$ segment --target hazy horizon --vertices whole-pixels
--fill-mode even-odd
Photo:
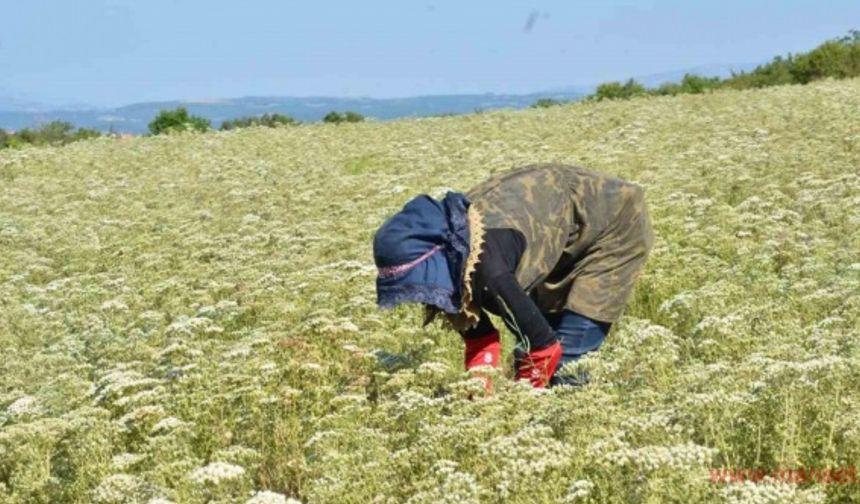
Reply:
[[[200,101],[248,96],[312,96],[385,98],[461,94],[525,94],[705,66],[742,64],[769,60],[775,55],[809,50],[825,40],[840,36],[860,25],[860,3],[836,0],[826,2],[769,0],[752,5],[736,0],[692,5],[678,0],[587,2],[542,1],[518,5],[497,5],[484,0],[462,5],[446,0],[409,5],[388,0],[357,4],[323,3],[290,6],[273,0],[260,0],[243,4],[160,0],[140,4],[125,0],[96,0],[83,4],[46,0],[14,5],[0,21],[0,96],[58,106],[82,104],[108,108],[140,102],[185,100]]]

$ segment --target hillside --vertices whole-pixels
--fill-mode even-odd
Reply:
[[[745,484],[712,482],[714,472],[726,467],[766,471],[803,468],[851,468],[860,458],[860,162],[860,79],[763,89],[573,104],[544,109],[374,123],[326,125],[78,142],[65,147],[0,150],[0,488],[1,502],[243,502],[258,490],[254,502],[283,502],[286,495],[306,503],[425,502],[858,502],[860,485],[842,482]],[[370,239],[382,221],[418,192],[439,196],[449,187],[463,191],[489,175],[520,165],[548,160],[583,165],[640,183],[645,189],[657,240],[632,302],[600,351],[583,361],[595,381],[584,389],[556,388],[542,394],[500,378],[500,389],[490,399],[468,399],[481,386],[463,375],[460,338],[435,326],[421,328],[417,307],[376,310]]]

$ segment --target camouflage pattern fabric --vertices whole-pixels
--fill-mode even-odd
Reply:
[[[513,228],[522,232],[526,240],[526,248],[516,271],[517,280],[544,313],[555,313],[568,309],[599,321],[614,322],[620,317],[653,243],[653,235],[642,189],[636,184],[574,166],[551,164],[525,166],[490,178],[467,193],[467,197],[480,214],[485,228]]]

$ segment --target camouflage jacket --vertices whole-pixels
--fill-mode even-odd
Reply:
[[[574,166],[547,164],[527,166],[494,176],[466,193],[471,203],[470,211],[478,214],[481,228],[512,228],[522,232],[526,240],[526,247],[516,271],[517,281],[532,298],[543,313],[552,313],[568,309],[599,321],[614,322],[620,317],[636,279],[652,246],[653,235],[642,189],[633,183]],[[466,319],[473,323],[481,308],[470,305],[471,297],[465,295],[463,311],[471,315]],[[477,229],[472,245],[480,248],[481,229]],[[455,324],[455,316],[448,318],[455,328],[463,326],[463,318]],[[463,282],[469,284],[470,276],[466,273]]]

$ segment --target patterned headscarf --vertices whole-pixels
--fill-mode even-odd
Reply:
[[[386,220],[374,236],[373,245],[374,260],[378,268],[377,286],[377,302],[380,307],[389,308],[404,302],[414,302],[432,305],[449,314],[455,314],[460,311],[462,302],[462,281],[470,244],[468,213],[469,202],[463,194],[449,191],[441,202],[427,195],[420,195],[407,202],[401,211]]]

